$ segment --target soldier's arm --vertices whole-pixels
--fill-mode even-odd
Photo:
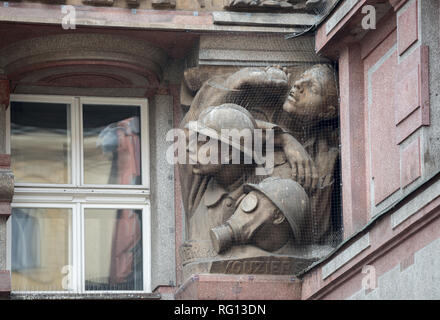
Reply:
[[[245,90],[254,88],[263,90],[271,93],[274,89],[279,94],[284,94],[288,92],[289,88],[289,77],[285,68],[284,69],[278,66],[273,67],[259,68],[254,67],[244,68],[229,76],[226,81],[226,86],[232,90]]]
[[[290,134],[286,132],[279,133],[279,138],[283,149],[287,159],[292,169],[292,176],[294,180],[298,181],[306,190],[310,192],[314,191],[317,185],[318,179],[318,171],[313,160],[303,146]]]

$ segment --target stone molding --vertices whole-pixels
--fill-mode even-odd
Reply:
[[[286,41],[283,36],[253,35],[201,35],[198,46],[193,51],[193,55],[188,59],[190,63],[189,67],[205,65],[217,66],[232,66],[236,68],[250,66],[258,66],[265,67],[269,65],[273,65],[280,64],[284,66],[296,66],[301,63],[308,63],[312,64],[329,62],[329,60],[314,54],[314,37],[304,37],[293,39]]]
[[[114,0],[83,0],[82,2],[87,5],[104,6],[112,6],[114,4]]]
[[[299,300],[301,299],[301,281],[291,276],[255,275],[230,275],[208,274],[203,274],[190,277],[177,291],[175,295],[175,300],[208,300],[212,299],[221,300]]]
[[[149,43],[140,41],[129,37],[100,34],[75,33],[33,38],[16,42],[0,50],[0,66],[8,77],[16,86],[15,92],[25,92],[25,88],[37,85],[47,87],[84,87],[84,89],[94,89],[113,88],[106,91],[113,91],[115,87],[124,90],[132,89],[138,91],[137,95],[150,97],[157,88],[163,77],[163,72],[168,58],[166,53],[161,49]],[[90,80],[86,83],[78,83],[79,76]],[[112,96],[111,92],[107,95]]]
[[[8,217],[11,213],[11,208],[10,203],[12,202],[12,198],[14,193],[14,176],[10,168],[10,154],[0,154],[0,216],[4,216]]]

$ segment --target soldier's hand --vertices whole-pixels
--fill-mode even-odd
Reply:
[[[270,74],[274,72],[278,73],[278,71],[276,70],[282,71],[286,76],[288,82],[290,79],[291,75],[286,67],[283,67],[279,65],[273,65],[265,68],[266,73]]]
[[[288,161],[291,166],[292,170],[292,179],[296,181],[302,185],[306,192],[311,193],[316,189],[318,182],[318,171],[313,160],[304,148],[294,137],[287,133],[282,133],[282,143],[285,154]]]
[[[227,87],[233,90],[243,90],[253,88],[260,88],[269,90],[273,90],[274,88],[288,90],[289,82],[289,78],[287,72],[286,74],[287,69],[285,70],[279,66],[274,67],[258,68],[244,68],[240,70],[228,77],[227,82]]]

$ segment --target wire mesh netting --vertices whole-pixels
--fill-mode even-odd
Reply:
[[[266,34],[251,38],[247,41],[231,34],[228,41],[246,41],[240,44],[246,53],[221,65],[209,65],[187,66],[182,91],[187,95],[182,100],[183,117],[180,128],[185,129],[188,142],[186,163],[179,166],[184,206],[186,214],[186,242],[193,247],[196,242],[210,241],[217,254],[225,254],[237,246],[251,246],[273,254],[288,254],[316,246],[335,247],[342,239],[340,146],[339,139],[339,101],[337,65],[314,54],[313,37],[307,36],[291,39]],[[234,129],[238,129],[240,136],[234,136]],[[244,132],[249,129],[250,133],[248,138]]]

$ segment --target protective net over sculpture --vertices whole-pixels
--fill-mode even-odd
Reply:
[[[234,266],[225,262],[251,260],[257,257],[281,262],[287,261],[280,273],[287,274],[296,272],[327,254],[340,242],[342,237],[340,184],[339,113],[337,75],[337,66],[316,56],[309,47],[302,47],[292,40],[292,54],[300,54],[305,57],[304,62],[290,59],[274,64],[269,47],[267,53],[267,59],[243,66],[243,61],[238,61],[236,66],[225,68],[216,73],[200,72],[200,68],[188,69],[185,75],[186,86],[193,95],[181,123],[186,141],[186,163],[179,165],[183,200],[186,217],[186,240],[182,252],[186,266],[197,265],[196,271],[200,269],[200,261],[205,261],[210,272],[229,273],[227,269]],[[243,264],[238,273],[255,273],[250,269],[246,272]],[[273,49],[280,47],[280,43],[273,43]],[[261,273],[278,273],[267,270]]]

